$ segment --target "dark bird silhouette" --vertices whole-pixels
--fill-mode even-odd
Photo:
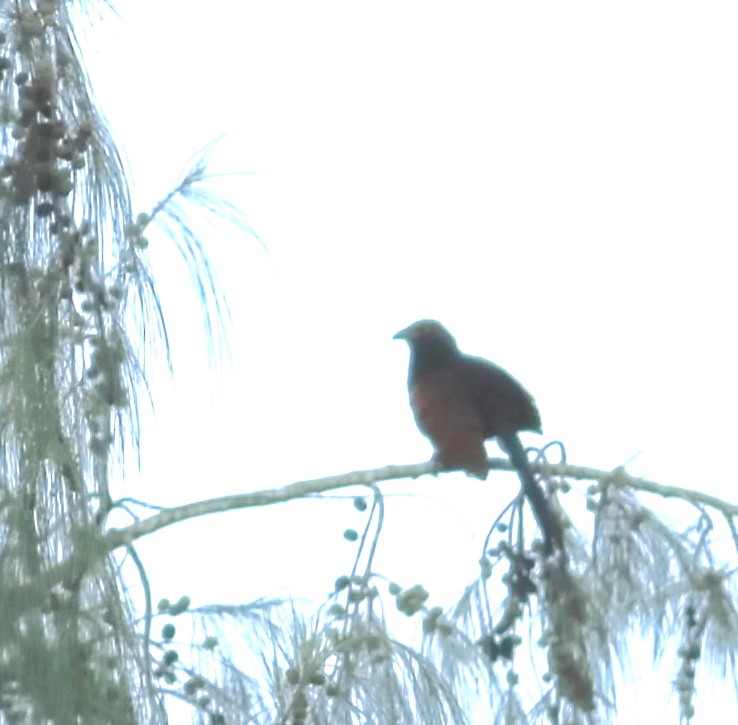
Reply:
[[[453,336],[436,320],[421,320],[398,332],[393,338],[406,340],[410,348],[410,361],[408,381],[411,407],[419,429],[431,441],[435,452],[434,459],[443,469],[461,469],[469,475],[485,480],[488,472],[488,460],[484,442],[495,437],[507,453],[521,481],[524,493],[543,532],[546,553],[551,553],[555,547],[563,551],[563,532],[560,523],[533,474],[524,448],[518,436],[519,431],[541,432],[540,416],[532,396],[504,369],[484,359],[467,355],[460,351]]]

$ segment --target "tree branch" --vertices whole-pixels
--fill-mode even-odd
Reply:
[[[122,529],[111,529],[105,537],[109,550],[129,544],[135,540],[172,524],[204,515],[238,509],[269,505],[312,496],[350,486],[369,486],[377,482],[405,478],[416,478],[423,475],[436,472],[436,468],[432,462],[403,466],[388,466],[381,468],[354,472],[323,478],[296,482],[282,487],[206,500],[163,510],[148,518]]]
[[[4,598],[4,617],[13,619],[34,604],[48,607],[49,591],[56,585],[68,586],[116,548],[129,545],[136,540],[172,524],[205,515],[238,509],[269,505],[312,496],[353,486],[370,486],[378,482],[440,473],[433,461],[419,464],[386,467],[297,482],[278,488],[206,500],[160,511],[148,518],[121,529],[112,529],[103,534],[91,530],[78,535],[72,556],[47,570],[36,580],[14,588]],[[738,505],[695,490],[659,484],[646,479],[629,476],[622,467],[609,471],[564,464],[531,463],[533,470],[546,477],[557,476],[580,480],[593,480],[604,484],[633,489],[667,498],[677,498],[712,508],[720,512],[732,527],[733,518],[738,516]],[[507,459],[490,459],[490,470],[512,470]]]
[[[357,471],[330,477],[296,482],[282,487],[206,500],[163,510],[148,518],[121,529],[110,529],[104,537],[106,551],[131,544],[135,540],[175,523],[210,514],[245,508],[270,505],[312,496],[352,486],[369,486],[378,482],[440,473],[433,461],[425,463]],[[533,470],[545,476],[558,476],[580,480],[592,480],[654,494],[666,498],[677,498],[714,508],[727,517],[738,517],[738,505],[695,490],[665,485],[628,475],[622,467],[609,471],[564,464],[530,463]],[[509,462],[505,459],[490,459],[490,470],[512,470]]]
[[[542,473],[547,473],[580,480],[596,480],[620,487],[633,489],[667,498],[678,498],[692,503],[706,506],[716,509],[727,517],[738,517],[738,505],[697,490],[660,484],[644,478],[629,476],[621,466],[607,473],[593,468],[564,465],[533,465],[534,469]]]

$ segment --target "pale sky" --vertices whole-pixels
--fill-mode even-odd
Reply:
[[[738,355],[735,338],[738,165],[738,6],[731,2],[372,2],[229,2],[214,0],[197,10],[174,0],[117,3],[123,22],[109,18],[96,32],[88,62],[100,101],[131,168],[138,211],[146,211],[174,185],[189,156],[224,133],[211,159],[213,172],[251,172],[218,184],[245,214],[264,245],[220,226],[205,241],[232,307],[231,362],[222,374],[208,372],[196,303],[165,238],[150,237],[174,341],[175,389],[155,375],[156,419],[145,428],[143,470],[125,482],[125,494],[168,505],[358,469],[426,460],[432,451],[413,424],[405,388],[407,349],[391,335],[417,318],[437,317],[455,334],[462,350],[489,358],[509,369],[536,397],[545,435],[525,438],[531,445],[563,439],[572,463],[607,469],[628,462],[632,473],[738,500],[735,475],[725,462],[735,444]],[[344,528],[361,523],[349,504],[311,501],[191,522],[140,543],[158,596],[235,601],[276,593],[321,597],[350,566],[354,550],[340,538]],[[376,568],[406,585],[423,582],[438,604],[448,605],[475,573],[481,539],[497,512],[518,490],[515,477],[497,472],[485,484],[456,475],[385,485],[384,491],[414,494],[388,500],[386,537],[380,545]],[[572,509],[583,506],[583,494],[571,493]]]

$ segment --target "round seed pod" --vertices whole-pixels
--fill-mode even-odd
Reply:
[[[46,217],[50,216],[54,209],[53,203],[47,202],[42,202],[37,204],[35,209],[37,216],[42,217]]]
[[[57,182],[57,177],[56,168],[50,164],[39,168],[36,173],[36,186],[39,191],[45,192],[49,192],[55,189]]]

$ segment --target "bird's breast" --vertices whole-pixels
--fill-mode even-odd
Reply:
[[[410,387],[410,402],[419,428],[433,441],[441,441],[450,437],[456,437],[461,433],[475,436],[483,440],[483,423],[474,400],[470,397],[467,390],[453,376],[442,371],[425,374],[413,381]]]

